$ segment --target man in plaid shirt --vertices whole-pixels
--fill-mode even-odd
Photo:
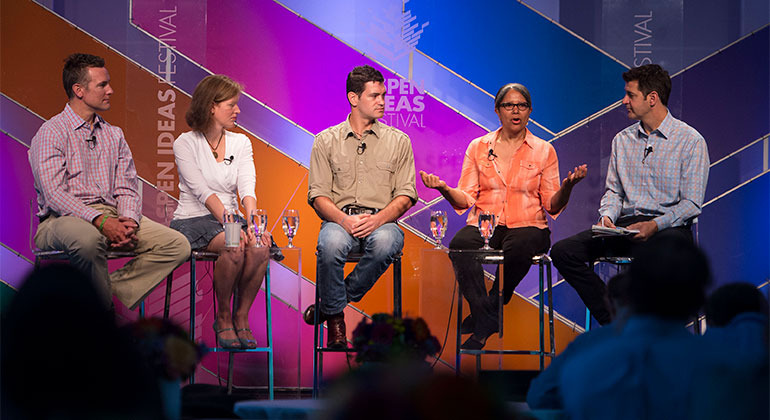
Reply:
[[[109,110],[113,91],[103,59],[94,55],[77,53],[67,57],[63,71],[63,85],[69,99],[63,111],[43,124],[32,140],[29,155],[38,201],[40,223],[34,239],[37,247],[43,250],[61,250],[67,252],[71,263],[90,275],[110,307],[113,292],[125,306],[133,309],[171,272],[189,257],[190,245],[184,236],[141,215],[140,185],[130,150],[121,129],[111,125],[95,113]],[[139,255],[119,270],[108,273],[106,250],[133,251]]]
[[[709,157],[705,140],[695,129],[672,116],[667,107],[668,100],[671,90],[671,80],[667,71],[655,63],[631,69],[623,74],[625,85],[625,95],[622,101],[627,110],[629,118],[639,121],[617,134],[613,140],[605,191],[599,210],[599,223],[612,228],[617,226],[640,232],[630,237],[593,238],[590,229],[556,243],[550,251],[554,264],[565,279],[577,292],[596,320],[603,325],[610,322],[611,318],[604,295],[606,287],[590,266],[590,262],[601,256],[630,256],[637,245],[653,236],[681,236],[692,242],[691,223],[701,212],[709,170]]]

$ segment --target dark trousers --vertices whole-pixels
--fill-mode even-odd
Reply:
[[[599,324],[604,325],[611,322],[611,316],[606,298],[606,285],[594,271],[591,263],[601,257],[625,257],[632,256],[634,249],[642,243],[625,237],[593,237],[591,230],[586,230],[556,243],[552,248],[550,253],[554,265],[567,283],[573,287]],[[655,236],[679,236],[692,241],[692,233],[690,227],[681,226],[665,229],[656,233]],[[620,220],[616,225],[620,227],[626,227],[636,222],[649,220],[653,217],[636,216]]]
[[[547,252],[550,245],[550,230],[533,227],[511,228],[497,225],[490,241],[490,247],[504,250],[504,266],[503,295],[505,305],[509,302],[515,288],[527,273],[532,265],[532,257]],[[474,333],[485,337],[497,330],[498,317],[499,267],[491,290],[487,292],[484,280],[483,268],[479,261],[471,257],[454,254],[451,259],[461,292],[468,302],[474,322]],[[477,226],[467,225],[455,234],[449,245],[449,249],[480,249],[484,243]]]

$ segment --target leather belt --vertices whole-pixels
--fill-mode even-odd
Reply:
[[[379,209],[366,207],[353,205],[347,205],[342,208],[343,212],[349,215],[368,214],[375,214],[381,210]]]

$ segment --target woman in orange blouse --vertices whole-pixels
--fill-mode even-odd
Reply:
[[[492,248],[504,250],[504,304],[509,302],[515,288],[530,269],[532,257],[548,251],[550,244],[550,233],[546,218],[546,211],[554,220],[565,207],[573,187],[587,175],[587,165],[576,166],[560,184],[557,155],[552,145],[535,136],[526,128],[532,108],[531,95],[522,84],[512,83],[501,87],[495,98],[495,110],[501,122],[500,128],[472,141],[466,151],[458,187],[453,189],[435,175],[419,171],[425,187],[437,189],[460,215],[471,207],[466,224],[454,237],[450,243],[450,249],[479,249],[484,243],[478,229],[478,215],[483,211],[495,212],[497,224],[489,243]],[[470,304],[471,315],[462,322],[462,334],[473,334],[461,346],[466,349],[482,349],[487,338],[498,330],[498,302],[499,278],[495,280],[492,289],[487,293],[481,264],[472,258],[453,255],[452,260],[461,291]]]

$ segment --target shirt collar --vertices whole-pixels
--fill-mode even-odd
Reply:
[[[81,128],[90,126],[87,121],[86,121],[75,112],[67,102],[65,108],[64,113],[73,131]],[[105,121],[102,117],[95,113],[94,124],[94,128],[99,126]]]
[[[346,139],[352,135],[355,136],[351,126],[350,121],[351,114],[349,114],[345,121],[343,127],[343,139]],[[371,128],[365,131],[362,135],[364,135],[368,132],[372,132],[377,138],[380,138],[382,124],[380,124],[378,120],[375,120]]]
[[[492,143],[498,138],[502,131],[502,126],[496,130],[482,137],[481,142],[487,144],[488,149]],[[533,145],[535,137],[529,130],[525,128],[526,132],[524,142],[530,149],[534,149],[534,145]]]
[[[650,134],[656,133],[656,131],[661,138],[668,139],[673,129],[674,119],[668,109],[666,116],[657,129],[653,130]],[[644,137],[648,137],[648,135],[645,131],[640,120],[638,123],[638,131],[640,136]]]

